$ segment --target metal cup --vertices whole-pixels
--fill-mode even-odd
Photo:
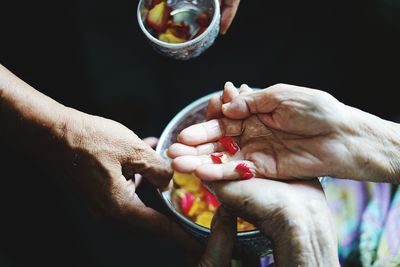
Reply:
[[[185,128],[193,124],[205,121],[205,113],[209,99],[215,94],[221,95],[222,91],[207,95],[193,102],[182,110],[172,119],[164,130],[159,140],[156,150],[162,157],[169,161],[172,161],[166,154],[166,150],[174,143],[176,142],[177,135]],[[234,250],[234,257],[238,259],[246,258],[265,257],[272,255],[272,246],[269,240],[265,238],[259,230],[251,230],[253,231],[237,232],[237,239]],[[159,190],[162,199],[171,212],[175,215],[179,222],[188,232],[201,241],[205,242],[210,234],[210,229],[201,226],[193,222],[181,214],[174,206],[171,200],[171,190],[172,184],[171,182],[169,189]]]
[[[137,17],[140,28],[151,45],[156,51],[168,57],[180,60],[187,60],[198,56],[211,46],[218,35],[219,31],[220,17],[220,11],[219,0],[167,0],[167,4],[174,10],[185,8],[188,8],[202,11],[207,13],[211,19],[210,24],[204,32],[195,38],[186,42],[180,43],[168,43],[159,40],[148,31],[145,24],[146,11],[145,4],[148,0],[140,0],[137,11]]]

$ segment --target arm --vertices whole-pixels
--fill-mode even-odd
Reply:
[[[226,135],[235,136],[242,151],[233,158],[236,162],[243,161],[249,165],[256,176],[280,179],[291,179],[298,178],[307,179],[324,176],[379,182],[400,183],[400,125],[380,118],[342,103],[326,92],[302,87],[280,84],[255,92],[246,87],[250,92],[239,94],[230,82],[227,86],[221,100],[211,100],[220,105],[219,109],[214,107],[212,112],[220,117],[212,116],[213,120],[189,127],[181,132],[178,139],[182,144],[171,147],[170,153],[176,157],[174,161],[175,166],[180,166],[191,157],[198,156],[195,152],[190,155],[181,152],[185,145],[204,147]],[[223,166],[215,166],[206,161],[196,160],[197,164],[187,165],[193,169],[183,171],[195,171],[198,176],[206,180],[227,179],[239,179],[233,164],[229,162]],[[209,146],[217,150],[218,146]],[[215,151],[204,151],[210,154]],[[215,168],[221,169],[216,173]],[[234,97],[225,97],[230,94]]]
[[[70,180],[88,201],[96,215],[110,217],[124,223],[127,227],[139,232],[148,232],[161,238],[168,238],[170,242],[175,242],[183,248],[182,255],[190,251],[190,264],[203,267],[230,266],[230,262],[236,233],[236,219],[221,208],[213,218],[213,226],[206,250],[199,262],[195,262],[200,249],[198,244],[193,240],[171,219],[144,205],[135,193],[135,182],[129,179],[137,172],[144,174],[154,184],[162,186],[169,182],[170,167],[146,144],[139,139],[134,133],[116,122],[93,116],[68,108],[37,91],[24,82],[0,65],[0,120],[1,124],[0,139],[0,145],[18,146],[23,153],[28,152],[35,156],[40,157],[44,156],[55,163],[55,169],[61,173],[66,173],[66,179]]]
[[[345,106],[348,110],[349,117],[340,129],[343,133],[343,142],[346,143],[354,159],[354,166],[349,166],[346,171],[342,172],[339,168],[335,176],[341,178],[359,179],[368,181],[381,182],[387,182],[396,184],[400,183],[400,124],[391,121],[385,120],[371,114],[349,106]]]
[[[0,139],[1,145],[6,145],[17,146],[21,149],[36,155],[40,154],[50,158],[55,151],[46,151],[43,155],[43,146],[53,150],[62,146],[62,139],[66,126],[66,118],[69,114],[73,115],[73,110],[67,108],[37,91],[14,75],[0,64],[0,120],[1,124]]]
[[[168,238],[192,252],[199,249],[197,242],[193,240],[174,222],[169,218],[153,209],[145,206],[136,193],[135,174],[140,173],[156,186],[164,186],[169,182],[171,173],[169,165],[148,145],[141,140],[129,129],[114,121],[80,112],[71,108],[66,107],[35,90],[10,72],[0,65],[0,145],[7,145],[11,147],[18,147],[22,153],[29,153],[33,156],[41,159],[45,166],[52,166],[57,173],[62,176],[81,194],[91,210],[99,218],[109,218],[119,222],[125,227],[135,232],[147,233],[162,238]]]

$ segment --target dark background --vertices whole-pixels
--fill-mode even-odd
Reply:
[[[400,111],[396,94],[400,87],[400,5],[394,1],[322,1],[279,1],[242,1],[236,19],[226,36],[219,37],[211,48],[198,58],[185,62],[168,59],[155,53],[142,35],[136,21],[137,1],[127,0],[16,1],[2,1],[0,5],[0,62],[35,88],[62,103],[88,113],[104,116],[121,122],[141,136],[159,136],[168,122],[178,111],[197,98],[222,88],[225,81],[229,80],[238,85],[243,83],[262,88],[280,82],[310,87],[328,91],[341,101],[387,119],[395,119]],[[46,168],[38,167],[41,159],[32,159],[10,150],[0,148],[0,223],[0,266],[179,266],[176,250],[149,237],[135,237],[109,224],[96,221],[88,213],[79,197],[59,180],[56,173],[49,173]],[[145,185],[141,194],[150,205],[160,206],[152,189]]]

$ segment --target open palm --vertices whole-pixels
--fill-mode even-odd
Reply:
[[[208,112],[209,117],[219,118],[191,126],[183,130],[178,137],[179,144],[173,144],[169,150],[169,155],[174,158],[173,168],[183,172],[194,172],[201,178],[205,180],[237,179],[241,176],[235,169],[236,165],[242,162],[246,163],[257,177],[265,177],[282,179],[297,178],[308,178],[327,175],[346,175],[344,172],[350,169],[345,167],[354,165],[352,156],[349,151],[345,138],[348,134],[345,127],[341,127],[346,116],[344,105],[328,94],[320,91],[291,86],[290,91],[283,84],[252,93],[247,89],[242,89],[240,95],[227,87],[219,102],[215,99],[210,101]],[[241,150],[233,156],[229,156],[223,164],[213,164],[210,153],[224,151],[217,140],[224,136],[234,136]],[[222,109],[224,113],[222,118]]]

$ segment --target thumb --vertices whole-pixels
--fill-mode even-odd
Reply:
[[[236,217],[235,217],[228,213],[224,207],[220,206],[213,219],[211,229],[211,234],[208,240],[206,250],[199,264],[200,267],[218,267],[231,266],[232,254],[234,244],[236,237]]]
[[[281,103],[286,96],[291,94],[289,93],[292,92],[285,87],[281,85],[276,85],[268,88],[244,95],[240,95],[234,99],[230,102],[222,105],[222,111],[225,116],[232,119],[243,119],[248,117],[253,114],[269,113],[274,111]]]
[[[243,119],[250,116],[251,114],[251,107],[248,106],[248,100],[250,99],[249,96],[239,96],[235,98],[235,99],[228,103],[223,104],[222,107],[222,113],[227,117],[233,119]]]
[[[153,184],[158,187],[163,187],[167,186],[172,176],[172,170],[170,164],[158,154],[146,143],[141,140],[135,145],[133,152],[129,158],[128,162],[126,164],[129,169],[135,173],[139,173]]]

